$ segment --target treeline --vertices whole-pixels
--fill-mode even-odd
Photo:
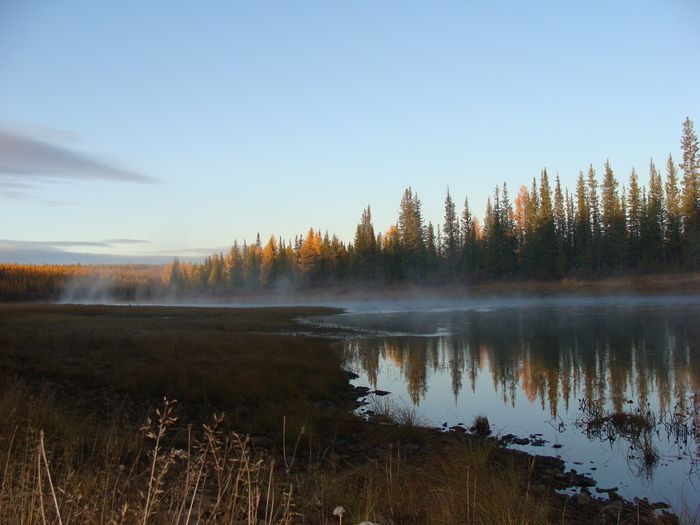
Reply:
[[[466,198],[460,213],[448,187],[441,226],[424,221],[419,197],[409,186],[401,198],[397,222],[385,232],[375,233],[369,206],[363,211],[352,243],[345,244],[335,236],[312,229],[290,241],[278,240],[274,235],[263,245],[259,235],[253,244],[234,242],[228,253],[212,254],[203,263],[181,262],[178,258],[168,265],[66,266],[0,266],[0,298],[5,300],[54,298],[68,291],[76,298],[104,293],[120,299],[197,295],[234,295],[239,291],[278,288],[303,288],[340,283],[398,283],[433,284],[477,281],[483,279],[558,279],[566,277],[592,278],[634,272],[694,271],[700,269],[700,159],[697,136],[690,118],[683,123],[681,145],[683,160],[678,165],[669,154],[663,174],[651,160],[646,186],[633,168],[624,186],[619,183],[608,161],[604,164],[601,178],[591,164],[586,173],[580,172],[574,191],[562,188],[558,175],[551,182],[546,169],[528,186],[521,186],[512,200],[505,184],[497,186],[488,200],[483,221],[477,220]]]
[[[253,289],[292,284],[305,286],[348,281],[434,283],[500,278],[554,279],[572,276],[585,278],[635,272],[691,271],[700,269],[700,160],[697,137],[691,119],[685,119],[681,142],[683,160],[678,165],[669,154],[663,176],[652,160],[649,166],[648,185],[642,184],[634,168],[624,186],[616,179],[609,161],[605,163],[601,180],[592,164],[585,174],[580,171],[575,190],[562,189],[558,175],[551,183],[546,169],[528,187],[521,186],[512,201],[505,183],[496,187],[487,204],[483,223],[474,216],[466,198],[460,214],[448,188],[445,200],[443,223],[436,227],[430,222],[424,223],[419,196],[409,187],[402,196],[397,222],[384,233],[375,233],[369,205],[363,212],[352,243],[346,245],[336,237],[313,229],[287,243],[271,236],[264,247],[259,238],[251,245],[234,243],[229,252],[208,257],[203,264],[183,264],[177,260],[167,268],[166,287],[181,292],[220,291],[228,289]]]
[[[64,300],[86,300],[103,301],[115,299],[147,299],[161,296],[164,290],[162,277],[167,265],[131,264],[97,265],[36,265],[0,264],[0,300],[7,301]]]

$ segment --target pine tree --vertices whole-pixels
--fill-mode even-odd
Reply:
[[[681,211],[683,219],[682,244],[684,264],[687,268],[694,269],[700,268],[700,165],[699,142],[693,127],[693,122],[687,117],[683,127],[683,132],[681,142],[681,147],[683,154],[683,161],[680,166],[683,172],[681,202]]]
[[[319,268],[319,264],[321,257],[322,245],[322,241],[319,233],[312,228],[310,228],[300,247],[298,254],[298,263],[303,283],[310,283],[318,278]]]
[[[537,218],[537,232],[538,242],[540,249],[540,263],[538,272],[541,277],[549,278],[555,275],[556,233],[551,191],[546,168],[544,168],[541,173],[539,195],[539,210]]]
[[[567,271],[574,269],[576,267],[575,260],[575,255],[574,251],[575,247],[575,229],[576,207],[574,203],[574,197],[566,188],[564,197],[566,208],[566,233],[565,240],[566,262],[566,267]]]
[[[517,240],[515,232],[514,217],[514,213],[510,201],[506,183],[504,181],[500,202],[500,219],[502,240],[501,249],[502,251],[500,255],[503,273],[513,276],[517,268]]]
[[[258,233],[257,242],[248,246],[244,239],[243,250],[243,278],[244,286],[248,288],[258,288],[260,285],[260,269],[262,250],[259,241],[259,235]]]
[[[537,180],[533,178],[530,190],[527,194],[521,189],[518,200],[524,201],[522,221],[522,230],[519,250],[521,267],[527,276],[531,276],[538,275],[541,262],[541,247],[538,229],[539,224],[540,202],[540,198],[537,186]]]
[[[476,221],[472,214],[468,202],[468,198],[465,198],[463,211],[461,217],[462,247],[462,272],[466,277],[470,276],[476,272],[478,268],[478,246],[477,233],[474,221]]]
[[[429,221],[425,228],[424,234],[425,244],[425,266],[426,276],[435,276],[438,272],[439,260],[438,243],[436,238],[434,225]]]
[[[576,195],[576,207],[574,221],[574,263],[575,267],[588,273],[591,271],[591,236],[590,213],[588,193],[588,189],[584,177],[583,172],[580,172],[577,180]]]
[[[633,268],[638,268],[641,262],[642,242],[642,234],[644,218],[644,214],[642,192],[638,182],[638,177],[634,168],[633,168],[630,175],[627,199],[628,232],[629,246],[629,265]]]
[[[376,268],[377,264],[376,260],[378,248],[373,227],[370,205],[363,211],[360,223],[357,225],[353,247],[353,263],[355,274],[361,279],[373,279],[376,275]]]
[[[648,269],[658,270],[662,269],[664,228],[665,220],[663,186],[661,175],[656,168],[652,158],[649,168],[649,189],[643,227],[642,258],[644,267]]]
[[[483,235],[484,263],[484,270],[489,274],[497,277],[500,273],[498,257],[498,245],[500,234],[499,203],[500,197],[499,195],[500,189],[497,185],[494,194],[494,199],[497,205],[492,207],[491,198],[487,199],[484,218]]]
[[[665,192],[666,196],[665,217],[664,252],[667,267],[676,267],[680,264],[681,250],[681,235],[682,227],[680,191],[678,185],[678,172],[671,154],[669,154],[666,165],[666,173]]]
[[[401,236],[396,225],[391,225],[382,240],[381,258],[382,262],[382,270],[386,281],[389,282],[400,280],[405,278],[403,271],[401,243]]]
[[[410,187],[405,190],[400,205],[400,209],[398,221],[398,229],[401,241],[401,257],[406,277],[412,280],[419,280],[425,275],[425,248],[424,231],[422,220],[421,204],[417,194],[413,193]]]
[[[182,291],[183,283],[183,279],[181,274],[180,265],[180,260],[176,257],[171,264],[168,269],[167,276],[167,286],[169,290],[174,292],[178,292]]]
[[[600,224],[600,207],[597,190],[598,186],[596,178],[596,173],[591,163],[589,167],[587,183],[588,187],[588,204],[590,216],[591,246],[591,261],[594,271],[600,271],[601,267],[600,252],[600,239],[601,235]]]
[[[260,278],[261,287],[266,288],[272,285],[277,277],[278,247],[277,241],[274,235],[271,235],[270,239],[263,250],[261,255]]]
[[[229,288],[240,288],[243,284],[243,259],[237,241],[235,240],[226,257],[225,265],[226,269],[226,278]]]
[[[457,275],[459,267],[461,247],[460,242],[460,227],[455,205],[453,201],[448,186],[445,201],[445,208],[444,223],[442,228],[441,253],[444,260],[445,275],[449,278],[453,278]]]
[[[514,200],[514,224],[518,247],[518,254],[521,264],[523,264],[523,252],[526,247],[526,231],[528,216],[528,211],[530,204],[530,192],[527,186],[521,185]]]
[[[602,226],[601,237],[601,260],[603,268],[607,270],[619,270],[622,265],[626,235],[624,212],[617,191],[618,183],[614,176],[609,160],[605,162],[605,172],[601,186],[601,206],[602,210],[601,217]]]
[[[568,269],[568,259],[567,255],[568,247],[568,229],[566,213],[566,204],[564,196],[562,192],[559,175],[557,174],[555,181],[553,211],[554,215],[553,217],[555,232],[555,276],[562,278]]]

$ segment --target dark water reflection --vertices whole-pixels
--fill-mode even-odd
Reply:
[[[618,486],[622,495],[668,499],[677,509],[685,504],[693,510],[700,505],[698,468],[700,360],[700,302],[689,301],[679,305],[665,300],[640,304],[531,304],[468,307],[446,310],[352,312],[335,318],[332,322],[363,329],[363,336],[350,338],[345,345],[347,366],[361,376],[357,383],[392,392],[398,401],[418,406],[434,424],[470,424],[475,416],[485,414],[500,434],[539,435],[524,449],[542,454],[560,455],[574,468],[591,474],[603,488]]]

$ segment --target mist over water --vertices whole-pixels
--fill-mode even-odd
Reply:
[[[699,297],[613,297],[562,299],[488,299],[441,305],[428,301],[416,305],[392,303],[357,305],[345,314],[326,317],[322,321],[358,331],[345,342],[345,365],[361,376],[355,383],[391,392],[396,402],[417,407],[435,426],[464,424],[468,428],[477,415],[486,415],[498,436],[510,434],[527,439],[529,444],[516,446],[532,453],[561,456],[571,468],[595,478],[601,488],[618,487],[625,498],[643,497],[670,502],[678,512],[686,505],[691,511],[700,508],[700,303]],[[641,426],[632,429],[630,424],[639,421]]]

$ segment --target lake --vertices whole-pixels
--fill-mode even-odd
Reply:
[[[657,297],[632,299],[525,299],[454,302],[357,304],[343,314],[322,319],[351,333],[344,345],[345,367],[361,376],[354,383],[390,393],[391,402],[415,409],[432,425],[443,427],[461,426],[469,428],[477,415],[487,416],[495,436],[506,437],[512,447],[543,455],[559,456],[572,468],[597,480],[599,488],[619,487],[619,494],[628,499],[639,497],[670,502],[676,512],[700,509],[700,297]],[[371,405],[376,395],[367,398]]]

